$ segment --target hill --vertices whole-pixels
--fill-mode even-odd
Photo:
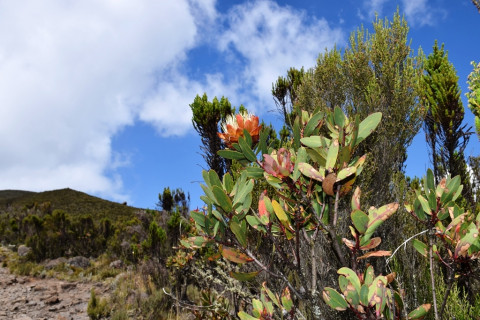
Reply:
[[[0,190],[0,212],[7,210],[12,211],[16,211],[48,203],[50,204],[52,210],[63,210],[73,217],[82,215],[89,214],[96,218],[108,217],[111,219],[118,219],[122,220],[131,218],[138,209],[133,207],[92,196],[85,193],[67,188],[63,189],[41,192],[35,192],[19,190]]]

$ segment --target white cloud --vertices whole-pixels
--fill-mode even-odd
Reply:
[[[382,17],[383,12],[383,8],[385,4],[388,0],[366,0],[363,6],[367,12],[367,17],[364,16],[360,10],[358,13],[360,19],[364,20],[368,17],[368,20],[372,20],[375,16],[375,14],[378,14],[378,16]]]
[[[112,150],[111,138],[126,125],[134,125],[137,119],[152,124],[162,136],[185,134],[191,127],[191,112],[189,106],[196,94],[207,93],[209,97],[226,95],[234,105],[245,104],[250,111],[262,110],[272,103],[270,92],[272,83],[290,67],[314,66],[317,55],[326,48],[343,41],[342,30],[330,28],[325,20],[309,16],[305,13],[267,1],[241,4],[223,15],[215,9],[215,0],[186,0],[168,1],[146,0],[103,0],[65,1],[47,0],[40,2],[34,0],[16,1],[0,0],[0,151],[0,189],[17,189],[40,190],[69,187],[123,201],[127,196],[117,169],[129,163],[129,158]],[[189,53],[200,45],[207,46],[217,55],[226,69],[216,69],[200,78],[193,79],[189,73]]]
[[[0,1],[0,149],[2,153],[0,160],[0,188],[14,188],[36,190],[70,187],[119,199],[123,198],[121,181],[114,173],[107,174],[108,169],[119,163],[118,157],[111,153],[111,136],[124,126],[132,123],[145,96],[154,85],[154,74],[185,58],[187,50],[195,45],[198,31],[193,12],[197,16],[204,11],[207,16],[214,15],[213,1],[195,1],[194,8],[186,1],[125,0],[83,1]]]
[[[324,51],[327,47],[331,48],[334,44],[343,42],[343,35],[340,29],[332,29],[325,20],[309,16],[305,12],[295,10],[290,7],[282,7],[271,1],[260,1],[252,3],[247,3],[236,6],[229,12],[227,19],[228,29],[223,35],[219,44],[220,50],[232,56],[238,52],[246,62],[239,80],[242,86],[247,86],[259,100],[260,108],[266,104],[272,105],[271,86],[278,76],[285,75],[288,68],[293,67],[299,68],[303,67],[308,68],[314,66],[319,53]]]
[[[419,25],[419,26],[430,25],[434,25],[434,18],[439,12],[429,5],[427,0],[402,0],[404,10],[407,20],[410,24],[414,26]]]

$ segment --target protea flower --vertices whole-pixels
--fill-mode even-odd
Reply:
[[[259,139],[259,133],[261,129],[261,124],[259,127],[259,118],[255,115],[244,112],[234,115],[228,115],[225,120],[222,124],[223,133],[218,133],[218,136],[223,140],[225,144],[228,148],[232,148],[233,144],[238,142],[238,138],[243,137],[244,128],[251,135],[253,143],[257,143]]]
[[[271,155],[266,154],[262,156],[264,156],[264,160],[263,167],[266,172],[280,179],[287,177],[292,173],[294,169],[294,165],[290,159],[290,152],[284,148],[280,148],[275,154],[275,150]]]

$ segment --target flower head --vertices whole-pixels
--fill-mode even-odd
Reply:
[[[265,154],[264,157],[264,170],[268,173],[280,179],[287,177],[292,173],[294,169],[294,165],[291,161],[290,156],[290,152],[284,148],[280,148],[277,152],[274,151],[271,155]]]
[[[223,133],[218,133],[218,135],[224,142],[228,148],[232,148],[233,144],[238,142],[238,139],[243,136],[245,129],[249,133],[252,138],[252,142],[254,143],[258,142],[259,138],[259,133],[262,126],[258,126],[259,118],[255,115],[244,112],[235,115],[231,115],[227,116],[225,120],[222,124],[222,129]]]

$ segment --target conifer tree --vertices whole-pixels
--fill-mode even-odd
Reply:
[[[276,82],[272,86],[272,94],[278,110],[281,114],[287,127],[291,130],[293,124],[291,120],[293,108],[297,101],[297,91],[302,83],[303,83],[305,72],[303,68],[300,69],[290,68],[287,73],[286,77],[279,76]]]
[[[397,172],[402,172],[407,155],[407,148],[420,128],[423,120],[423,111],[418,102],[418,84],[422,73],[421,64],[421,50],[416,57],[409,45],[407,23],[397,11],[392,21],[377,19],[373,25],[374,33],[368,33],[362,27],[350,36],[350,43],[343,55],[336,48],[319,55],[315,69],[307,71],[303,84],[298,91],[298,103],[302,109],[312,111],[318,107],[331,110],[337,105],[351,117],[357,115],[364,117],[374,112],[382,112],[385,116],[376,132],[370,136],[368,142],[360,147],[358,154],[369,153],[367,166],[361,177],[360,185],[364,193],[364,201],[369,205],[375,205],[393,200],[393,194],[391,188],[394,177]]]
[[[190,105],[192,112],[192,122],[195,129],[199,133],[203,145],[201,149],[203,152],[203,156],[209,168],[213,169],[221,178],[227,169],[227,164],[225,160],[217,155],[217,151],[223,149],[223,144],[217,133],[219,131],[219,123],[226,118],[226,116],[232,113],[232,108],[230,103],[227,98],[223,97],[219,100],[215,97],[210,103],[206,94],[205,93],[202,97],[196,96],[193,103]]]
[[[468,100],[468,104],[469,108],[475,116],[475,126],[478,138],[480,139],[480,63],[471,62],[474,68],[473,71],[469,74],[468,78],[469,90],[466,94]]]
[[[439,48],[436,40],[432,51],[425,63],[425,74],[422,79],[422,103],[427,109],[424,125],[427,142],[431,150],[435,178],[439,181],[447,174],[453,176],[460,175],[464,188],[462,193],[465,199],[471,204],[473,203],[470,181],[464,156],[464,150],[468,142],[469,134],[467,126],[462,124],[464,116],[464,109],[460,96],[461,92],[459,87],[455,67],[448,61],[448,54],[444,49],[444,44]]]

